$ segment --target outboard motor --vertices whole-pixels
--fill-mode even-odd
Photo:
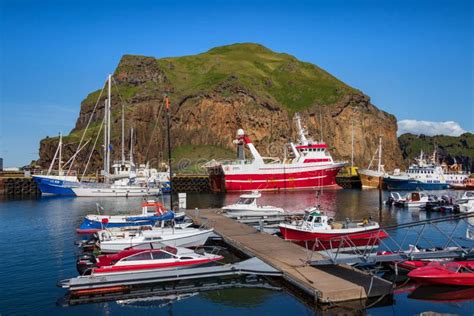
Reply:
[[[386,202],[386,205],[391,206],[392,206],[394,202],[394,198],[391,196],[389,196]]]
[[[90,274],[92,270],[96,265],[96,258],[94,255],[90,254],[84,254],[80,256],[79,256],[76,261],[76,268],[79,274],[82,275],[86,275]]]

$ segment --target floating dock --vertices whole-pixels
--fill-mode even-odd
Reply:
[[[378,297],[391,294],[392,290],[392,283],[346,265],[336,265],[317,268],[307,264],[308,260],[325,259],[321,254],[315,253],[309,258],[309,253],[305,248],[272,235],[258,232],[255,228],[225,217],[220,209],[207,209],[205,210],[186,210],[187,214],[196,224],[214,228],[215,233],[221,236],[227,244],[250,257],[256,257],[281,272],[283,279],[297,289],[304,292],[318,303],[337,303],[358,300],[363,300],[374,297]]]

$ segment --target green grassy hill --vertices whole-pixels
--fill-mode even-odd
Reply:
[[[218,90],[225,96],[232,93],[227,86],[239,87],[272,104],[278,104],[292,113],[299,111],[316,104],[327,105],[340,101],[342,97],[348,93],[357,91],[315,65],[307,62],[303,62],[290,55],[283,53],[277,53],[259,44],[245,43],[218,47],[197,55],[156,59],[151,57],[132,55],[124,55],[114,75],[125,73],[129,74],[141,69],[137,65],[143,64],[149,69],[152,65],[163,72],[166,79],[166,86],[171,87],[173,97],[179,99],[189,96],[208,93]],[[137,96],[151,96],[162,92],[161,85],[150,80],[144,83],[130,82],[122,82],[119,86],[120,93],[125,99],[129,100]],[[88,95],[83,104],[91,108],[95,103],[100,92],[99,90]]]

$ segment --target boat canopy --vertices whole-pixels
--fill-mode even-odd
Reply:
[[[261,193],[258,191],[252,191],[252,192],[245,194],[241,195],[240,198],[243,199],[256,199],[261,197]]]
[[[170,211],[167,211],[167,212],[161,215],[149,216],[142,216],[126,217],[127,221],[135,221],[146,220],[161,221],[172,220],[174,217],[174,212]]]

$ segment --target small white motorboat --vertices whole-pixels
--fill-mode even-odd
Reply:
[[[209,236],[213,233],[213,229],[204,229],[185,227],[187,228],[165,227],[153,228],[151,229],[131,231],[118,231],[102,230],[95,233],[94,236],[97,240],[97,245],[103,253],[115,253],[123,250],[126,248],[133,247],[141,244],[152,243],[161,243],[173,247],[196,247],[204,245]]]
[[[391,192],[391,198],[395,206],[412,208],[413,207],[424,207],[430,200],[429,196],[425,193],[416,191],[417,192],[412,192],[403,197],[397,192]]]
[[[261,205],[257,204],[257,200],[261,197],[261,193],[258,191],[253,191],[246,194],[241,195],[236,203],[222,207],[228,217],[234,218],[245,217],[257,217],[272,216],[281,215],[286,212],[281,208],[267,205]]]
[[[459,208],[459,211],[462,213],[469,213],[474,212],[474,199],[471,199],[466,202],[458,204]]]
[[[456,201],[459,203],[461,203],[466,202],[470,200],[474,200],[474,191],[465,191],[461,198]]]

